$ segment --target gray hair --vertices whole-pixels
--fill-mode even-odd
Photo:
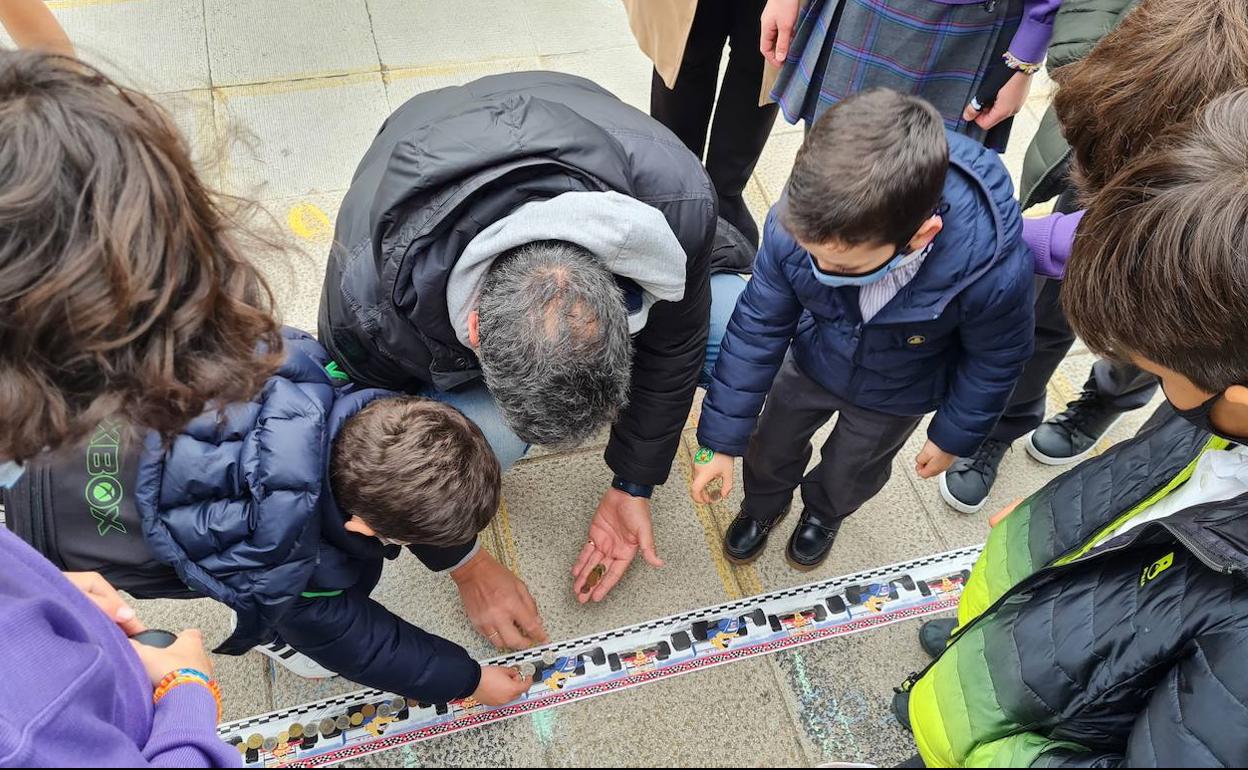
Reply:
[[[566,448],[583,442],[603,426],[613,423],[620,410],[627,405],[631,377],[632,345],[623,293],[606,267],[584,248],[562,241],[545,241],[526,244],[502,253],[490,268],[481,290],[479,302],[479,357],[486,384],[512,430],[527,443]]]

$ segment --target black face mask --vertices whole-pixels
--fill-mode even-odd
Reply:
[[[1248,445],[1248,437],[1239,437],[1228,435],[1218,430],[1213,424],[1211,418],[1211,413],[1218,401],[1222,398],[1222,394],[1217,394],[1195,408],[1184,410],[1175,409],[1176,414],[1201,429],[1214,435],[1236,444]]]

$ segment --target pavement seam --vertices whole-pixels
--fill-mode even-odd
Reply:
[[[378,64],[378,71],[382,73],[383,77],[383,98],[385,99],[388,113],[393,113],[395,107],[390,103],[389,92],[385,87],[386,83],[385,77],[386,67],[382,59],[378,42],[376,38],[376,33],[371,6],[369,0],[363,0],[365,10],[369,25],[370,37],[373,43],[374,50]]]

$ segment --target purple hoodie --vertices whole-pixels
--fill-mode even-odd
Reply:
[[[1023,238],[1035,257],[1035,271],[1038,275],[1050,278],[1061,279],[1064,275],[1066,264],[1072,251],[1077,229],[1084,215],[1084,210],[1069,214],[1058,213],[1043,217],[1023,219]]]
[[[1022,61],[1039,64],[1044,60],[1053,32],[1054,19],[1064,0],[1024,0],[1022,19],[1008,49],[1011,53]],[[969,5],[973,3],[987,3],[992,0],[932,0],[949,5]]]
[[[216,737],[216,703],[207,689],[192,685],[177,687],[154,708],[150,680],[124,634],[46,560],[0,525],[0,767],[238,767],[242,761],[237,751]]]

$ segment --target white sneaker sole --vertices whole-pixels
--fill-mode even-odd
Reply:
[[[951,493],[948,487],[947,482],[946,473],[942,472],[939,477],[941,495],[945,503],[958,512],[969,515],[979,513],[985,506],[986,502],[986,498],[977,505],[972,506],[962,502]]]
[[[1125,413],[1118,415],[1109,425],[1099,438],[1086,451],[1071,457],[1055,457],[1045,454],[1033,444],[1034,431],[1028,434],[1025,444],[1026,451],[1034,460],[1048,466],[1061,466],[1073,464],[1081,461],[1095,452],[1096,448],[1101,444],[1105,437],[1124,417]]]
[[[257,652],[270,659],[283,668],[302,678],[313,680],[331,679],[339,676],[334,672],[330,671],[288,645],[275,643],[267,645],[259,645],[253,648]]]

